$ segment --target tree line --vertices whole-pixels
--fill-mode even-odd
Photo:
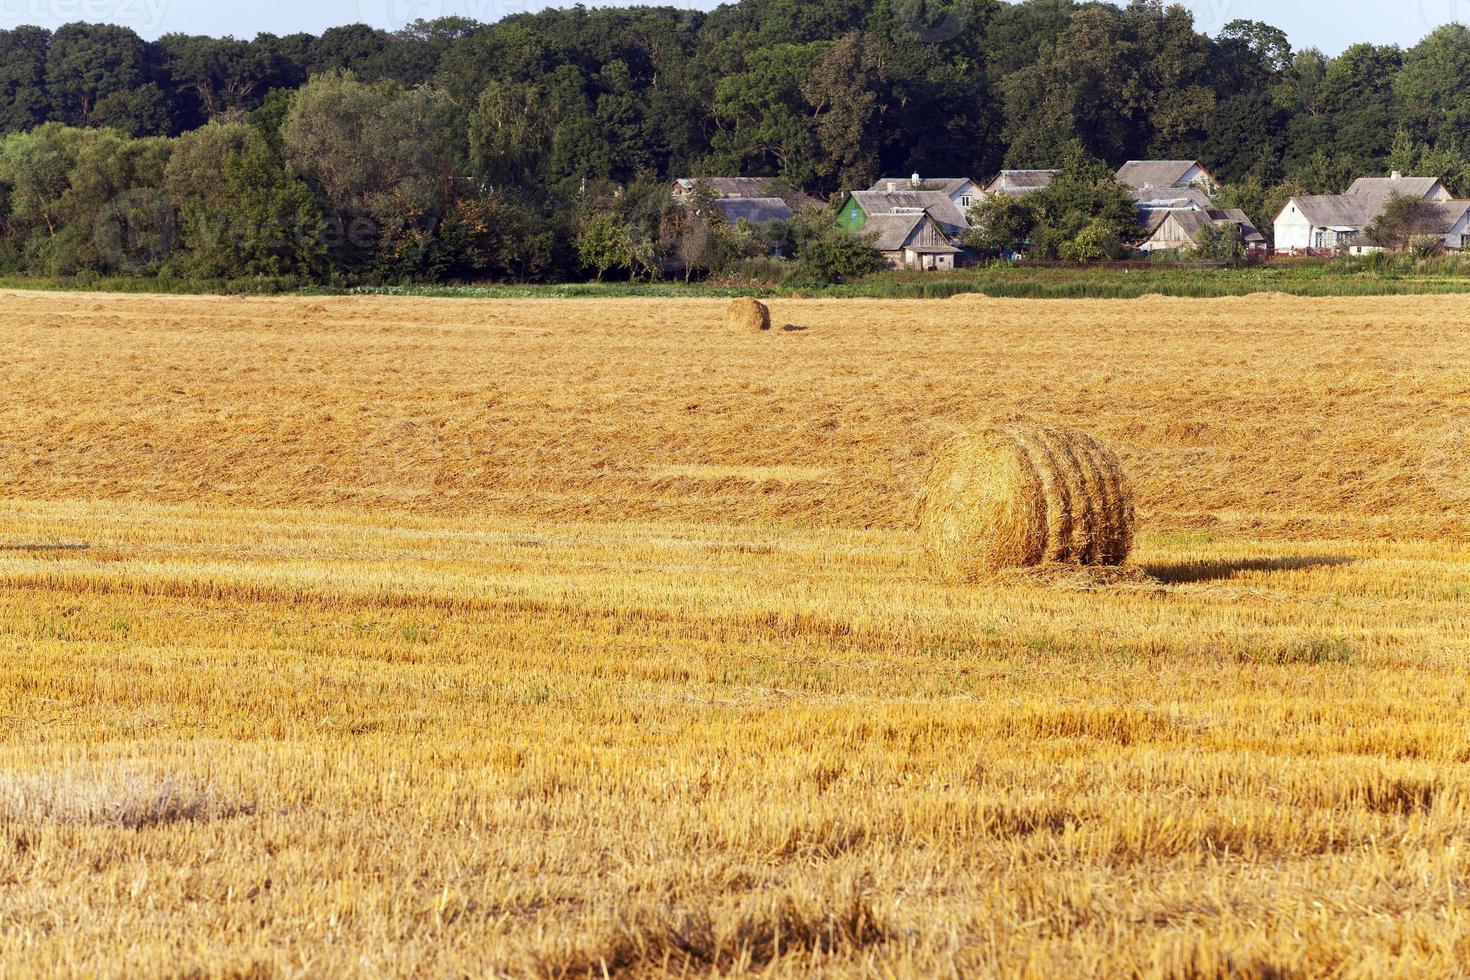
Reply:
[[[782,187],[831,196],[893,174],[984,177],[1003,167],[1040,168],[1071,161],[1079,174],[1138,158],[1202,159],[1222,183],[1221,204],[1244,209],[1263,230],[1290,194],[1340,192],[1352,177],[1398,170],[1439,176],[1459,193],[1470,192],[1470,29],[1445,26],[1411,49],[1359,44],[1335,58],[1293,47],[1277,28],[1240,20],[1207,37],[1183,7],[1142,0],[1119,6],[1058,0],[748,0],[707,13],[660,7],[550,10],[485,25],[450,17],[387,32],[363,26],[246,41],[170,34],[150,43],[124,27],[84,24],[0,32],[0,269],[61,275],[121,271],[354,282],[481,279],[538,280],[760,270],[771,253],[797,258],[800,274],[828,278],[861,272],[867,262],[818,215],[775,228],[727,227],[710,208],[676,208],[667,192],[674,175],[772,175]],[[1044,221],[1057,251],[1083,254],[1098,247],[1100,225],[1056,215]]]

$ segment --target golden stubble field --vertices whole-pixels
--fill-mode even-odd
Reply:
[[[505,301],[179,298],[9,293],[0,305],[0,976],[208,977],[729,975],[1292,977],[1463,976],[1470,958],[1470,478],[1470,298],[1077,302],[775,302],[772,334],[728,332],[719,301]],[[970,425],[1021,418],[1084,427],[1116,446],[1136,483],[1144,531],[1135,558],[1156,581],[1117,585],[1018,578],[967,588],[933,582],[916,559],[912,505],[933,448]]]

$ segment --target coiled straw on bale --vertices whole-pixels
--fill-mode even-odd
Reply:
[[[1027,425],[1013,425],[981,431],[955,440],[940,449],[934,461],[920,507],[920,529],[929,562],[943,579],[969,583],[999,571],[1045,565],[1122,566],[1131,552],[1135,528],[1135,511],[1131,487],[1115,454],[1095,438],[1078,430]]]
[[[771,329],[772,323],[769,310],[766,305],[750,297],[733,300],[727,311],[726,320],[730,327],[739,329],[767,331]]]

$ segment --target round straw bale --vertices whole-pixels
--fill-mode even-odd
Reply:
[[[1023,424],[987,429],[953,440],[937,452],[920,504],[919,525],[926,555],[938,575],[953,582],[973,582],[1003,570],[1052,565],[1121,566],[1131,553],[1135,527],[1133,493],[1116,455],[1092,436],[1076,430]]]
[[[726,320],[730,327],[739,329],[767,331],[771,329],[772,324],[769,310],[766,305],[751,297],[742,297],[732,301],[727,311]]]

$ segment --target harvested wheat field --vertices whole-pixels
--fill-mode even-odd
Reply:
[[[0,883],[0,976],[378,977],[795,975],[1226,978],[1463,976],[1470,954],[1470,473],[1470,298],[1080,302],[772,301],[772,314],[801,332],[729,330],[725,302],[179,298],[0,294]],[[1085,430],[1119,454],[1137,505],[1131,576],[1014,575],[948,585],[925,565],[917,508],[933,454],[960,433],[1017,422]]]

